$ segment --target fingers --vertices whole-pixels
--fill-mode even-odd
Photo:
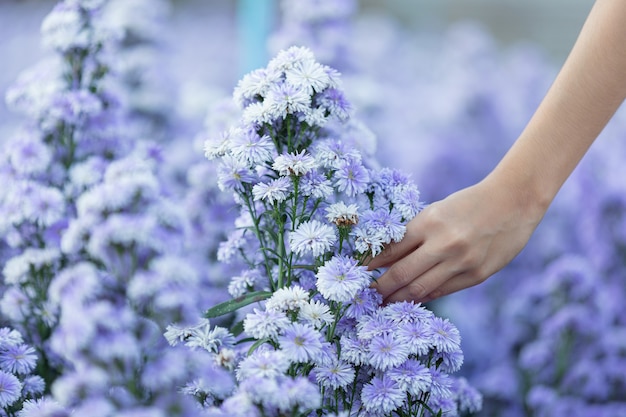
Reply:
[[[403,238],[400,242],[393,242],[386,246],[384,250],[379,254],[366,263],[369,270],[385,267],[400,259],[418,247],[422,243],[422,238],[418,232],[419,228],[414,224],[417,217],[407,224],[406,232]]]
[[[417,250],[397,261],[382,275],[371,285],[383,296],[383,300],[403,287],[407,287],[411,283],[413,286],[408,289],[414,297],[425,297],[434,287],[428,281],[424,281],[420,278],[419,282],[413,283],[416,278],[428,272],[439,263],[437,259],[431,256],[425,250]]]
[[[400,301],[413,301],[425,303],[456,292],[476,285],[482,281],[476,279],[475,275],[471,273],[460,273],[450,278],[446,278],[445,271],[442,272],[443,268],[433,268],[423,276],[385,298],[384,303],[390,303]],[[415,296],[420,293],[426,293],[426,296],[418,297]]]

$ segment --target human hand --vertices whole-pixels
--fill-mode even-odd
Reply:
[[[488,180],[484,180],[478,184],[459,191],[427,207],[408,223],[406,233],[402,241],[390,244],[367,264],[370,270],[383,267],[390,268],[371,285],[382,294],[385,303],[407,300],[425,302],[479,284],[509,263],[525,245],[546,211],[522,193]]]

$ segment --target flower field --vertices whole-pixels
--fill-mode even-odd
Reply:
[[[31,10],[6,3],[0,9],[14,17],[15,26],[36,20],[38,31],[10,41],[0,54],[7,61],[19,50],[41,45],[13,80],[0,79],[7,112],[0,112],[0,391],[0,417],[228,417],[596,416],[626,416],[626,197],[626,112],[620,109],[562,189],[526,248],[504,269],[480,285],[426,304],[406,302],[385,305],[371,284],[383,271],[367,269],[367,261],[404,236],[406,223],[430,203],[483,178],[512,144],[553,80],[557,70],[541,50],[531,45],[502,47],[486,29],[467,21],[436,33],[407,29],[388,17],[360,13],[358,0],[279,1],[263,53],[266,59],[254,69],[242,68],[242,31],[251,30],[250,22],[240,22],[235,1],[180,5],[166,0],[64,0],[33,3]],[[7,24],[0,31],[17,32]]]

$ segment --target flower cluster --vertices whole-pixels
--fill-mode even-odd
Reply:
[[[37,364],[37,355],[35,349],[24,342],[22,335],[14,329],[3,327],[0,331],[0,408],[2,415],[11,417],[15,415],[16,411],[21,409],[22,403],[34,401],[43,395],[45,383],[42,377],[33,373]]]
[[[8,186],[0,191],[1,232],[4,281],[0,303],[3,315],[42,356],[36,371],[46,382],[46,397],[24,403],[19,417],[51,415],[65,416],[85,414],[103,416],[158,415],[168,409],[169,415],[194,416],[194,401],[170,388],[194,378],[204,364],[194,351],[170,348],[163,334],[168,324],[194,321],[208,305],[202,296],[212,288],[197,271],[205,270],[208,259],[201,263],[186,257],[190,222],[156,170],[165,160],[161,147],[141,138],[148,135],[129,117],[134,117],[116,91],[122,84],[111,71],[111,59],[122,38],[108,25],[115,2],[89,0],[67,0],[60,2],[46,18],[41,28],[45,44],[52,48],[54,56],[42,66],[26,73],[8,93],[8,103],[31,117],[31,124],[18,133],[0,155],[0,174]]]
[[[231,192],[241,208],[236,228],[217,253],[225,263],[240,258],[247,267],[233,278],[228,288],[234,300],[212,307],[205,315],[210,318],[233,312],[231,327],[214,327],[206,320],[192,328],[169,327],[167,335],[169,341],[209,353],[220,372],[231,371],[228,388],[216,389],[213,382],[199,379],[185,389],[199,399],[210,416],[349,415],[435,415],[440,411],[455,413],[480,409],[480,395],[463,380],[448,376],[459,369],[463,360],[458,330],[448,321],[437,317],[420,305],[405,303],[382,306],[381,296],[369,286],[377,274],[367,269],[366,260],[378,254],[387,243],[399,241],[404,236],[406,222],[420,211],[419,191],[409,177],[395,170],[374,168],[375,160],[361,150],[370,148],[355,131],[364,127],[348,118],[352,109],[342,93],[338,72],[316,62],[310,50],[296,46],[282,51],[265,67],[245,76],[235,89],[234,98],[243,109],[240,123],[205,143],[205,154],[210,158],[219,158],[218,183],[222,190]]]

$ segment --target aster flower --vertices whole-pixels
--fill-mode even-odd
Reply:
[[[388,414],[401,407],[404,403],[405,395],[402,389],[389,377],[385,375],[381,377],[375,377],[368,383],[364,385],[361,396],[362,403],[366,410],[371,412]]]
[[[416,359],[409,359],[398,366],[387,371],[387,375],[403,390],[414,396],[419,396],[425,392],[429,392],[432,382],[430,371],[426,366]]]
[[[24,344],[13,346],[11,346],[0,353],[0,368],[7,372],[21,374],[23,375],[31,372],[34,368],[36,364],[37,358],[34,348]]]
[[[245,331],[253,337],[260,340],[263,339],[269,339],[276,340],[278,336],[290,323],[285,313],[281,311],[271,310],[260,310],[255,308],[253,313],[247,314],[243,324]],[[309,305],[309,303],[302,303],[302,309]]]
[[[350,160],[340,164],[334,174],[335,183],[334,184],[340,192],[345,192],[348,196],[352,197],[358,194],[363,194],[368,187],[368,183],[370,179],[368,170],[359,162]]]
[[[280,177],[270,181],[267,183],[259,183],[254,186],[252,192],[253,192],[254,200],[262,200],[274,204],[279,203],[287,199],[292,188],[291,180],[287,177]]]
[[[242,360],[237,369],[237,379],[242,380],[253,377],[269,378],[276,377],[283,374],[288,368],[290,364],[290,358],[284,351],[262,350],[257,350],[251,355]]]
[[[284,329],[283,334],[279,336],[278,341],[281,349],[292,362],[307,362],[311,361],[315,362],[322,352],[321,334],[312,327],[306,324],[292,323]]]
[[[290,246],[292,251],[299,255],[310,254],[316,257],[321,255],[330,250],[337,240],[334,230],[329,226],[323,224],[316,220],[302,223],[294,232],[290,234],[289,240]]]
[[[18,400],[20,396],[22,388],[22,385],[18,378],[12,374],[0,370],[0,407],[6,407],[10,406]]]
[[[313,326],[314,328],[319,329],[333,322],[334,318],[333,314],[328,306],[320,301],[316,300],[301,304],[298,319]]]
[[[330,300],[340,302],[348,302],[352,300],[358,292],[370,285],[371,279],[366,266],[359,266],[355,259],[343,256],[336,256],[326,262],[323,266],[319,268],[317,276],[317,288],[324,297]]]
[[[449,321],[450,320],[437,317],[433,317],[430,322],[430,341],[439,352],[453,352],[458,350],[461,342],[459,330]]]
[[[309,301],[309,293],[297,285],[289,288],[281,288],[275,291],[272,295],[266,302],[265,306],[267,310],[282,311],[296,311]]]
[[[283,154],[276,157],[273,163],[272,168],[277,171],[280,175],[285,176],[291,175],[298,176],[302,176],[315,169],[316,167],[315,159],[303,149],[300,153],[293,153]]]
[[[385,371],[390,368],[398,366],[406,361],[409,356],[409,350],[406,345],[391,334],[387,333],[383,333],[370,339],[368,348],[369,352],[368,363],[378,370]]]

